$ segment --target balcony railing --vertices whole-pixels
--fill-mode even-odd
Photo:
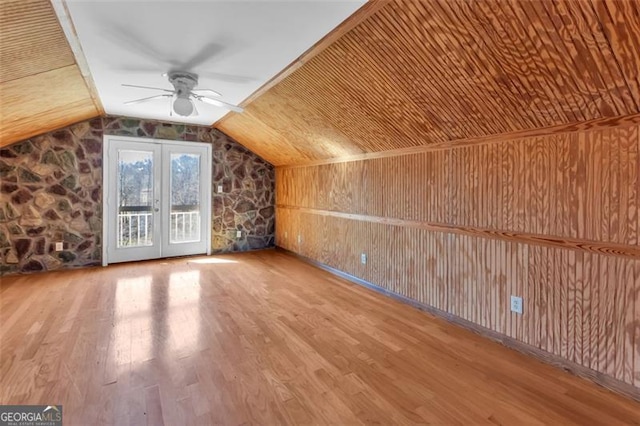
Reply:
[[[150,207],[144,206],[126,206],[120,208],[118,216],[118,236],[117,247],[134,247],[149,246],[153,245],[153,214]],[[180,243],[200,241],[200,214],[199,209],[194,211],[199,206],[173,206],[170,215],[170,222],[169,237],[171,243]]]
[[[193,242],[200,241],[200,212],[196,211],[176,212],[174,211],[170,213],[170,231],[171,243]]]
[[[153,226],[153,219],[151,211],[130,211],[130,207],[121,207],[118,217],[118,247],[132,247],[149,246],[153,245],[153,238],[152,234]]]

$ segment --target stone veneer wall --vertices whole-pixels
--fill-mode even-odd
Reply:
[[[273,247],[275,222],[274,168],[218,130],[205,127],[163,123],[153,121],[114,117],[94,119],[10,145],[0,150],[0,275],[100,265],[102,260],[102,147],[104,134],[175,140],[208,142],[213,145],[212,216],[212,249],[217,253]],[[64,241],[64,251],[55,252],[55,241]],[[215,192],[220,183],[225,191],[220,194]],[[236,230],[241,230],[243,237],[236,240]]]

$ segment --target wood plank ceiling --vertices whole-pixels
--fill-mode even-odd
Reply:
[[[245,114],[229,114],[215,125],[275,165],[303,164],[313,161],[363,153],[375,152],[586,121],[605,117],[624,116],[640,112],[640,6],[636,1],[592,0],[523,1],[519,0],[425,0],[408,2],[392,0],[377,12],[247,106]]]
[[[51,4],[48,0],[1,0],[0,5],[0,147],[29,137],[99,115],[98,111],[80,71]]]

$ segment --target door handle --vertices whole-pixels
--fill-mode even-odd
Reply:
[[[159,212],[159,208],[154,208],[155,213],[156,212]]]

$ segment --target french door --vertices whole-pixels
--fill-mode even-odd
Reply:
[[[209,144],[155,140],[110,136],[105,136],[104,163],[105,202],[104,207],[104,237],[103,264],[174,256],[209,253],[210,249],[210,219],[211,149]]]

